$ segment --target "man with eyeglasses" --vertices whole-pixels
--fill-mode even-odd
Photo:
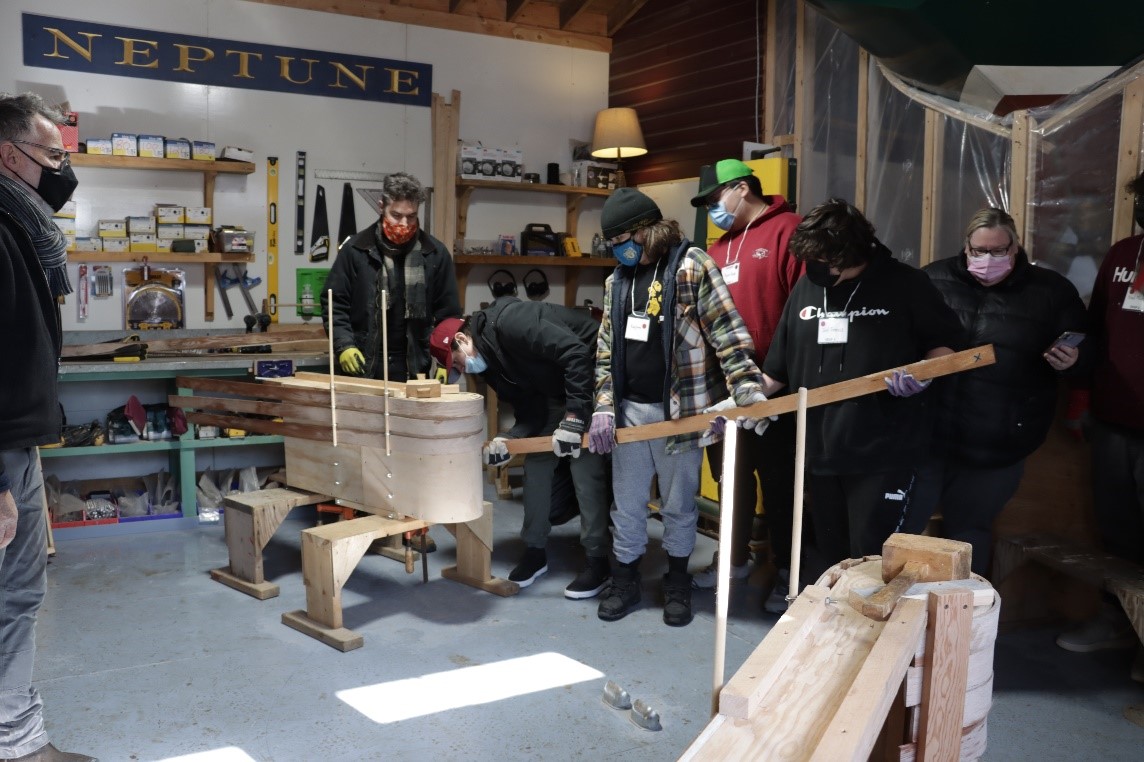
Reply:
[[[927,266],[924,270],[959,319],[970,347],[993,343],[996,357],[995,365],[941,380],[934,441],[939,459],[935,482],[939,489],[943,536],[972,544],[972,570],[986,576],[990,570],[993,522],[1018,489],[1026,458],[1044,442],[1055,415],[1060,376],[1076,375],[1081,352],[1087,352],[1086,342],[1070,347],[1075,338],[1057,341],[1067,331],[1074,337],[1083,335],[1087,319],[1077,289],[1062,275],[1031,263],[1020,242],[1013,218],[1000,208],[978,210],[967,226],[961,252]]]
[[[441,320],[462,314],[453,264],[447,248],[420,225],[418,211],[427,196],[420,182],[409,173],[399,172],[388,175],[383,182],[379,221],[342,243],[321,295],[322,317],[328,332],[332,333],[335,353],[341,373],[381,380],[387,363],[389,380],[404,382],[430,370],[430,332]],[[386,342],[383,342],[381,292],[387,292],[386,319]],[[383,343],[387,343],[388,357],[382,357]],[[333,304],[328,304],[328,290],[333,292]]]
[[[787,244],[801,219],[781,195],[764,195],[759,179],[748,165],[737,159],[723,159],[701,176],[699,193],[690,201],[694,207],[706,206],[712,223],[726,232],[709,248],[708,254],[720,268],[724,280],[752,340],[755,364],[762,365],[788,297],[804,270],[804,264],[789,252]],[[756,503],[756,474],[762,491],[765,515],[776,574],[771,593],[763,601],[764,611],[782,614],[787,608],[792,523],[795,435],[794,414],[787,414],[772,422],[762,435],[745,430],[738,439],[735,509],[732,526],[730,579],[746,579],[750,572],[750,542]],[[692,585],[702,589],[715,587],[717,559],[713,558],[709,567],[693,576]],[[720,474],[724,444],[720,440],[707,448],[713,474]]]
[[[0,94],[0,286],[0,335],[6,372],[0,375],[0,588],[3,592],[0,625],[0,759],[42,762],[82,762],[93,757],[61,752],[48,741],[39,693],[31,684],[35,649],[35,620],[46,590],[47,551],[43,479],[37,446],[59,441],[62,424],[57,389],[57,366],[62,340],[61,321],[56,297],[67,293],[65,241],[49,217],[69,199],[77,184],[57,127],[66,120],[34,93],[18,95]]]

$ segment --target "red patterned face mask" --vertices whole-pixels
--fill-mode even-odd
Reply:
[[[395,244],[400,245],[404,244],[413,238],[416,234],[418,230],[418,224],[417,220],[407,224],[394,223],[384,216],[382,218],[383,231],[386,238]]]

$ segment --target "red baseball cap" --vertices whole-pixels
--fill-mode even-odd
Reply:
[[[464,324],[464,320],[460,318],[446,318],[435,327],[430,336],[430,350],[432,358],[436,361],[437,365],[445,369],[449,381],[454,380],[453,368],[452,347],[454,338]]]

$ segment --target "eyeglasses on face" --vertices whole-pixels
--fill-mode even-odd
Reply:
[[[44,145],[30,141],[18,140],[9,140],[8,142],[36,147],[42,149],[46,154],[48,159],[53,162],[63,162],[68,160],[70,153],[65,150]]]
[[[1008,256],[1011,244],[1003,247],[995,248],[986,248],[970,247],[969,252],[971,257],[978,258],[982,258],[987,256],[995,258],[1003,258]]]

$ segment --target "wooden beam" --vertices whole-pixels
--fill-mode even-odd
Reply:
[[[1009,212],[1013,219],[1017,230],[1026,246],[1029,244],[1029,227],[1026,214],[1029,200],[1027,195],[1029,167],[1029,144],[1031,120],[1027,110],[1020,110],[1013,113],[1010,154],[1010,182],[1009,193],[1010,205]]]
[[[763,142],[772,143],[775,133],[774,114],[776,107],[776,94],[778,90],[777,61],[778,35],[777,24],[777,7],[778,3],[773,0],[767,3],[766,20],[766,48],[764,52],[764,74],[765,80],[763,126]]]
[[[1119,147],[1117,166],[1111,240],[1116,241],[1132,236],[1134,228],[1133,212],[1134,195],[1125,190],[1125,186],[1141,172],[1141,149],[1144,130],[1144,76],[1131,82],[1124,91],[1121,113]]]
[[[856,163],[855,186],[855,207],[865,211],[867,186],[867,147],[869,132],[869,52],[860,48],[858,66],[858,98],[856,124]]]
[[[613,37],[618,30],[633,16],[640,10],[647,0],[620,0],[608,11],[607,18],[606,33],[609,38]]]
[[[605,36],[567,31],[556,28],[528,25],[465,13],[449,13],[443,5],[440,10],[366,0],[343,0],[335,5],[336,10],[332,10],[330,0],[248,0],[246,1],[306,10],[338,13],[343,15],[507,38],[609,53],[611,49],[610,32]],[[639,6],[645,1],[628,0],[627,4]],[[609,13],[608,22],[610,28],[612,17]]]
[[[571,22],[587,9],[593,0],[561,0],[559,7],[559,25],[561,29],[566,29]]]
[[[634,442],[705,431],[714,419],[721,416],[731,420],[739,416],[757,418],[788,413],[797,410],[799,396],[793,393],[749,406],[732,408],[718,413],[707,413],[664,422],[617,429],[615,438],[618,443]],[[990,344],[940,357],[901,366],[901,370],[911,373],[921,381],[990,365],[995,362],[994,347]],[[885,380],[895,369],[891,368],[864,376],[808,390],[808,408],[837,402],[871,393],[886,392]],[[509,454],[542,452],[551,448],[551,440],[548,436],[507,440]],[[583,445],[587,446],[586,434]]]
[[[929,615],[926,631],[925,679],[922,702],[917,758],[924,760],[957,762],[960,755],[973,610],[972,592],[966,590],[929,594],[927,605]]]
[[[940,195],[944,138],[944,115],[926,108],[923,163],[922,231],[919,256],[919,266],[923,267],[933,262],[937,241],[941,203]]]
[[[457,252],[458,224],[456,186],[461,94],[459,90],[451,90],[451,101],[446,101],[441,94],[432,93],[433,176],[434,191],[433,198],[433,234],[454,252]]]
[[[796,174],[796,193],[801,192],[804,186],[801,178],[804,164],[802,156],[806,121],[804,115],[807,81],[808,77],[806,55],[806,9],[804,0],[798,0],[796,29],[794,95],[793,144],[793,156],[798,160]],[[796,198],[790,200],[801,209]]]
[[[506,22],[514,22],[519,16],[528,4],[528,0],[506,0]]]

